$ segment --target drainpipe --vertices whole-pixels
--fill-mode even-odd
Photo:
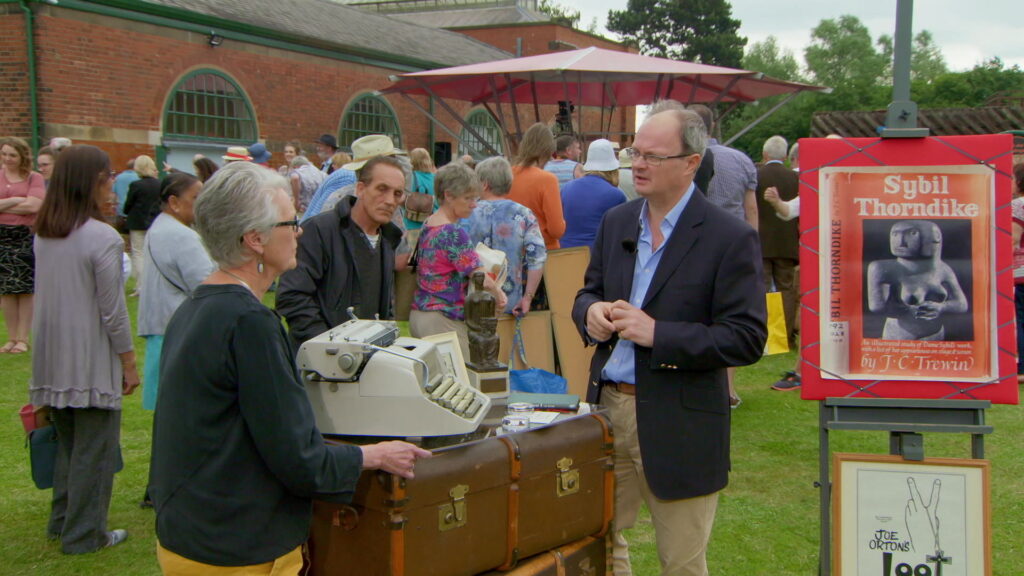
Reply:
[[[34,152],[39,150],[40,129],[38,111],[38,97],[35,61],[34,30],[34,14],[28,5],[29,0],[20,0],[19,4],[25,15],[25,29],[27,41],[27,50],[31,128],[31,148]]]

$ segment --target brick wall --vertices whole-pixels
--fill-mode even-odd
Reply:
[[[17,5],[0,5],[0,136],[16,136],[28,140],[31,136],[31,125],[25,28],[25,19],[18,9]]]
[[[312,155],[316,138],[323,133],[338,133],[345,109],[357,96],[389,85],[394,70],[228,40],[216,49],[208,45],[206,35],[55,7],[39,7],[36,19],[36,45],[40,119],[44,140],[57,135],[73,137],[76,143],[94,144],[111,153],[113,167],[120,168],[126,160],[142,153],[155,155],[155,146],[161,142],[164,107],[173,88],[187,73],[199,69],[216,69],[233,79],[245,93],[255,113],[259,136],[275,155],[271,165],[283,163],[283,143],[298,138]],[[0,13],[0,94],[5,105],[0,109],[0,134],[28,135],[30,131],[22,15]],[[387,97],[398,116],[403,148],[430,147],[430,121],[401,96]],[[434,114],[457,134],[462,128],[438,104]],[[521,105],[520,110],[523,131],[534,121],[533,105]],[[612,131],[632,126],[632,109],[616,118]],[[434,127],[434,141],[458,143],[442,129]],[[573,33],[564,27],[545,26],[538,29],[548,35]],[[541,107],[541,120],[549,124],[555,113],[554,105]],[[585,127],[597,127],[599,110],[588,110]],[[468,102],[449,102],[463,118],[471,108]],[[546,51],[546,40],[537,40],[537,49]],[[512,117],[506,105],[506,118],[514,132]],[[426,98],[417,98],[424,108],[428,107]]]
[[[636,52],[636,50],[607,39],[563,26],[549,23],[538,23],[499,27],[460,28],[456,31],[514,54],[516,53],[517,39],[522,39],[522,56],[530,56],[549,53],[554,51],[548,44],[553,41],[560,41],[579,48],[596,47],[612,50]],[[563,45],[559,50],[572,49]]]

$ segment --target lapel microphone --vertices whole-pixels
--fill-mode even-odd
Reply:
[[[635,240],[631,238],[623,239],[621,243],[623,249],[629,254],[635,254],[637,251],[637,244]]]

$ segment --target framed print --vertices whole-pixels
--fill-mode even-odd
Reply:
[[[903,460],[900,456],[835,453],[833,457],[834,477],[832,490],[833,522],[833,575],[838,576],[989,576],[991,571],[989,484],[989,462],[984,460],[935,458],[918,462]]]
[[[1009,193],[1010,139],[1006,135],[893,140],[871,139],[810,139],[801,144],[801,175],[802,398],[839,397],[986,399],[1003,403],[1017,403],[1012,257]]]

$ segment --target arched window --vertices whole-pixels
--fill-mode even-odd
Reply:
[[[339,145],[345,147],[351,146],[352,142],[361,137],[373,134],[381,134],[389,136],[396,147],[401,147],[401,133],[398,123],[397,116],[385,99],[367,93],[353,101],[343,115]]]
[[[172,90],[167,106],[164,121],[164,137],[170,140],[232,142],[250,144],[258,140],[254,112],[244,93],[234,81],[222,73],[214,70],[197,70],[184,77]]]
[[[499,124],[487,110],[477,108],[469,114],[466,121],[484,140],[488,144],[500,154],[504,154],[502,133]],[[459,155],[470,154],[479,158],[490,156],[489,150],[471,133],[463,127],[460,134]]]

